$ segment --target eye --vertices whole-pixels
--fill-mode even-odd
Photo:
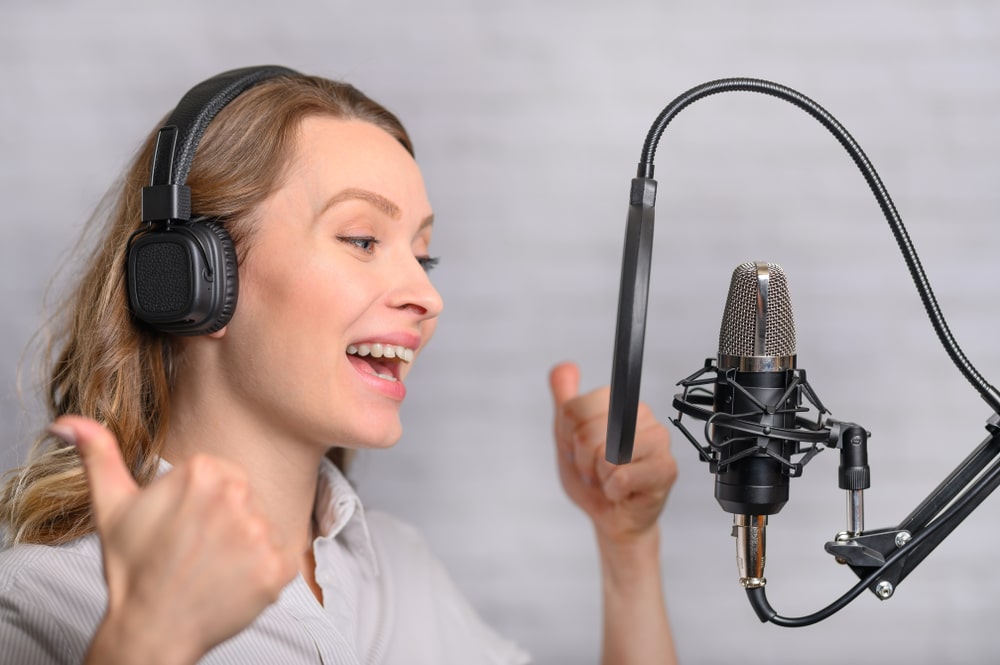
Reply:
[[[376,246],[379,242],[377,239],[371,236],[337,236],[337,239],[343,242],[354,246],[361,250],[368,255],[373,254]]]
[[[425,271],[428,272],[440,263],[440,257],[434,257],[423,255],[425,256],[416,256],[418,262]]]

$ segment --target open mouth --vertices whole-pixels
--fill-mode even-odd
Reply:
[[[371,374],[388,381],[400,381],[400,364],[412,362],[416,352],[412,349],[399,345],[376,343],[349,344],[346,352],[354,366],[361,371]]]

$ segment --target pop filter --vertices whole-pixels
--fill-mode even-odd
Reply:
[[[631,462],[640,389],[652,251],[656,181],[645,178],[635,178],[632,182],[623,255],[614,356],[611,381],[609,418],[606,445],[606,460],[617,465]]]

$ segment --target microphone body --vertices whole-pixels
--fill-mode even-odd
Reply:
[[[716,447],[728,447],[727,457],[748,455],[716,470],[715,497],[725,512],[746,515],[770,515],[778,513],[789,499],[789,478],[784,467],[773,454],[788,460],[796,450],[796,443],[763,436],[748,436],[723,425],[714,425],[711,439]],[[730,370],[724,380],[717,380],[714,397],[714,413],[738,416],[767,428],[775,427],[790,428],[795,426],[796,410],[800,403],[798,391],[789,392],[793,379],[792,370],[766,371],[748,371]]]

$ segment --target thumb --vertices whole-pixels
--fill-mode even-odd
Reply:
[[[82,460],[89,487],[94,518],[99,532],[104,532],[110,520],[129,499],[138,492],[138,487],[126,466],[119,446],[113,434],[106,428],[93,420],[79,416],[61,416],[47,430],[52,434],[75,446]]]
[[[564,362],[557,365],[551,370],[549,378],[551,390],[555,405],[558,408],[567,401],[577,395],[579,391],[580,373],[578,366],[574,363],[570,362]]]

